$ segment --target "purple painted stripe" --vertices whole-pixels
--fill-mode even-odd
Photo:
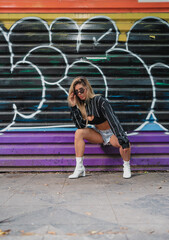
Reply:
[[[129,136],[129,140],[134,143],[134,142],[143,143],[158,143],[158,142],[162,143],[169,142],[169,135],[166,134],[162,132],[163,133],[140,133],[137,135]]]
[[[0,143],[73,143],[74,139],[74,132],[25,132],[14,133],[12,132],[10,133],[3,133],[0,137]],[[134,143],[135,142],[141,143],[142,142],[152,143],[161,142],[169,142],[169,135],[168,135],[163,132],[157,133],[159,132],[153,132],[147,133],[141,132],[136,135],[130,136],[129,137],[130,141]]]
[[[75,161],[73,157],[71,158],[64,158],[58,159],[57,157],[52,159],[48,158],[44,159],[38,158],[40,159],[34,159],[32,156],[32,159],[27,159],[23,161],[23,159],[10,159],[12,160],[6,159],[1,159],[0,161],[0,165],[1,167],[14,166],[20,167],[27,166],[39,166],[44,167],[67,166],[75,166]],[[167,166],[169,165],[169,161],[167,157],[160,157],[155,159],[152,155],[148,158],[143,156],[143,158],[139,159],[141,158],[133,157],[131,160],[131,166],[135,167],[136,166]],[[96,166],[94,167],[101,166],[118,166],[123,164],[122,159],[117,157],[107,158],[94,159],[87,156],[85,157],[84,163],[86,167],[91,166]]]
[[[55,171],[56,167],[58,171],[67,171],[70,167],[72,170],[75,165],[74,154],[74,132],[22,132],[17,133],[11,132],[13,133],[5,133],[0,136],[0,167],[4,168],[7,167],[19,167],[19,169],[23,167],[43,167],[47,169],[43,171]],[[165,170],[169,168],[169,135],[167,135],[163,132],[140,132],[138,135],[128,136],[132,144],[132,157],[131,161],[132,167],[136,170]],[[87,143],[85,151],[85,164],[88,169],[95,171],[115,171],[118,169],[122,169],[122,161],[118,149],[111,147],[103,147],[99,144],[91,144]]]
[[[15,144],[10,144],[12,145],[6,144],[1,144],[0,147],[0,155],[18,155],[23,154],[21,155],[40,154],[59,154],[57,155],[73,154],[75,153],[74,148],[72,144],[66,144],[68,145],[62,144],[21,144],[23,145]],[[153,153],[154,154],[169,153],[169,144],[149,144],[151,145],[145,144],[140,144],[142,145],[135,144],[137,145],[132,146],[132,154],[149,154]],[[102,147],[101,145],[97,144],[86,144],[85,151],[86,154],[117,154],[119,150],[115,148],[110,146]]]
[[[53,173],[60,172],[67,172],[67,176],[69,176],[71,172],[75,169],[73,168],[69,169],[71,168],[59,167],[61,168],[55,167],[42,167],[38,168],[34,167],[35,168],[23,167],[5,167],[1,168],[2,173],[3,172],[15,171],[24,172],[40,172],[55,172]],[[136,175],[145,174],[145,171],[169,171],[169,166],[161,166],[163,167],[157,166],[153,166],[149,167],[143,166],[139,166],[132,169],[132,176]],[[122,172],[122,166],[113,167],[115,166],[109,167],[111,166],[107,167],[102,166],[98,168],[94,167],[95,168],[91,167],[86,168],[87,174],[85,175],[90,176],[96,174],[93,172],[113,172],[111,173],[118,172]],[[87,172],[91,171],[90,172],[90,173]],[[113,173],[112,176],[113,178]],[[91,173],[92,172],[94,173]],[[122,174],[121,175],[122,177]]]
[[[169,170],[169,166],[165,166],[159,167],[161,166],[157,166],[145,167],[147,166],[140,167],[138,166],[132,169],[132,174],[133,175],[139,175],[137,174],[139,173],[133,173],[133,171],[167,171]],[[122,171],[122,166],[117,167],[111,166],[113,167],[106,167],[102,166],[98,168],[89,167],[85,169],[87,170],[85,171],[97,172],[95,171],[100,172],[115,172]],[[141,174],[143,173],[140,173],[139,174]],[[144,174],[145,174],[144,172],[143,175]],[[62,170],[63,172],[63,169]]]
[[[39,133],[33,132],[35,133],[4,133],[4,134],[0,136],[0,143],[72,143],[74,140],[74,133],[67,133],[63,132],[59,133]]]

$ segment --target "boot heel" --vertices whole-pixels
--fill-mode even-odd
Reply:
[[[82,174],[83,178],[84,177],[86,176],[85,169]]]

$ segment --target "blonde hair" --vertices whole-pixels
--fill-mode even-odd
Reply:
[[[90,100],[89,99],[93,98],[95,95],[93,90],[89,82],[86,77],[82,76],[79,76],[77,77],[73,80],[71,85],[69,89],[69,94],[68,99],[70,95],[75,92],[75,87],[77,84],[81,84],[85,87],[87,88],[87,95],[86,102]],[[84,119],[87,119],[87,115],[85,107],[84,101],[81,101],[80,98],[76,97],[77,105],[77,106],[81,112]]]

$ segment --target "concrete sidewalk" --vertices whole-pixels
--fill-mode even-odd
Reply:
[[[69,173],[0,173],[0,238],[7,240],[63,240],[86,240],[90,239],[105,240],[111,239],[118,240],[143,240],[160,239],[165,240],[169,239],[169,172],[164,172],[148,173],[144,172],[140,173],[134,173],[132,179],[122,179],[122,172],[114,173],[89,173],[86,177],[72,180],[67,178]]]

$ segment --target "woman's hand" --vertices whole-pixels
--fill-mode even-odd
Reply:
[[[68,101],[71,107],[74,107],[75,106],[77,102],[76,100],[76,96],[73,92],[69,95],[68,100]]]
[[[92,121],[94,118],[94,116],[89,116],[87,117],[88,121]]]

